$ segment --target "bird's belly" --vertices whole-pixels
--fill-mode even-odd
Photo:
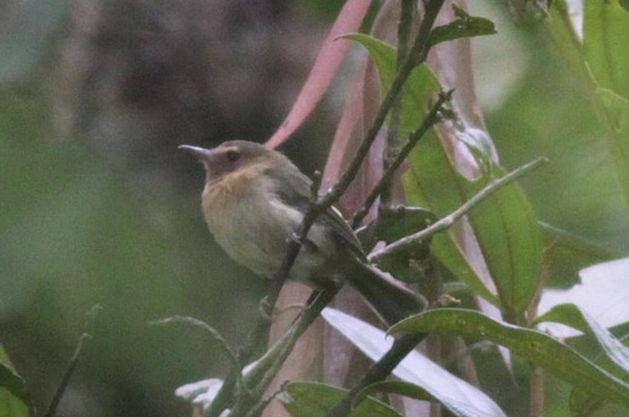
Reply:
[[[210,230],[221,247],[236,261],[259,275],[271,277],[278,271],[286,253],[288,240],[302,221],[304,215],[297,209],[287,206],[278,200],[261,198],[249,198],[247,202],[242,199],[236,204],[226,206],[223,212],[207,214],[206,219]],[[308,236],[310,243],[303,246],[289,274],[289,278],[302,281],[312,285],[321,279],[326,260],[331,254],[334,245],[325,229],[315,223]]]

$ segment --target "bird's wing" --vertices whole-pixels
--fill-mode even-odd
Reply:
[[[279,176],[283,177],[281,183],[287,186],[280,190],[276,190],[276,193],[283,203],[296,207],[304,213],[308,208],[311,198],[311,180],[295,168],[295,171],[283,175],[286,171],[279,172],[278,170],[272,174],[276,177]],[[364,252],[360,243],[350,226],[343,218],[340,212],[335,207],[330,207],[316,220],[329,227],[333,234],[345,245],[350,249],[353,254],[361,259],[365,258]]]

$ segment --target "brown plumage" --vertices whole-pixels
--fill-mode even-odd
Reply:
[[[207,172],[206,183],[201,197],[204,216],[210,230],[216,240],[233,259],[260,275],[270,277],[278,270],[286,252],[288,238],[297,228],[309,203],[311,182],[290,160],[280,153],[251,142],[243,141],[229,141],[211,150],[185,145],[179,147],[194,153],[204,164]],[[421,311],[423,304],[418,296],[393,283],[374,268],[364,263],[365,257],[360,244],[350,227],[335,209],[329,208],[313,225],[289,274],[289,278],[302,281],[316,288],[322,288],[346,280],[359,290],[388,323],[392,323],[414,312]]]

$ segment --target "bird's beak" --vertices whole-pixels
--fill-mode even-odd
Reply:
[[[185,145],[179,145],[177,148],[191,153],[203,162],[208,162],[209,158],[211,154],[211,150],[199,147],[183,144]]]

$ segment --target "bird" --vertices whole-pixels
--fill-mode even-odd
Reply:
[[[235,261],[259,276],[271,279],[278,271],[287,251],[288,240],[300,225],[312,199],[312,181],[283,154],[255,142],[234,139],[211,149],[181,144],[179,148],[192,154],[203,163],[206,173],[205,183],[201,196],[202,211],[209,230],[220,247]],[[426,306],[423,297],[400,285],[368,262],[360,242],[349,225],[335,207],[330,207],[315,220],[288,275],[288,279],[300,281],[315,289],[328,289],[347,282],[357,290],[382,320],[389,325],[423,310]]]

